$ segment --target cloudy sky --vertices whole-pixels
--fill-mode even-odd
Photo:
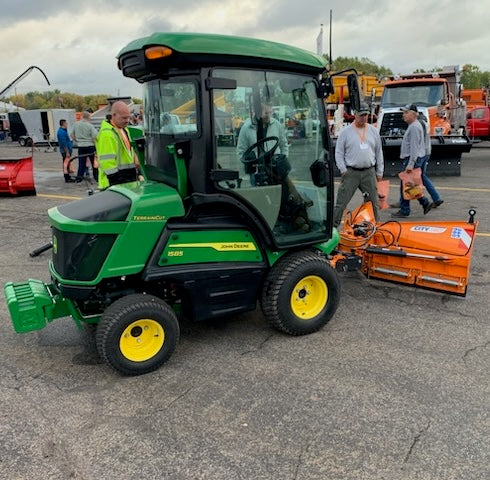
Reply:
[[[320,24],[324,24],[324,53],[328,53],[329,25],[329,10],[333,11],[332,56],[365,57],[398,73],[408,73],[417,68],[430,69],[447,65],[470,64],[478,66],[482,71],[490,71],[490,0],[416,0],[404,3],[391,0],[333,0],[329,1],[311,0],[130,0],[1,0],[0,5],[1,48],[0,91],[30,66],[35,64],[47,74],[51,87],[36,69],[6,95],[55,89],[82,95],[104,93],[113,96],[131,95],[141,98],[141,87],[136,81],[123,78],[117,67],[115,58],[120,49],[130,41],[157,31],[223,33],[268,39],[315,51]]]

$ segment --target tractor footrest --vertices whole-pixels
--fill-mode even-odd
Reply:
[[[14,328],[17,333],[23,333],[44,328],[46,324],[46,312],[45,308],[54,306],[52,296],[46,284],[39,280],[29,279],[27,282],[17,283],[8,282],[4,287],[5,294],[7,303],[12,320]]]

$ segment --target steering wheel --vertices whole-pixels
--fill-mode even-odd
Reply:
[[[279,138],[276,136],[270,136],[261,139],[256,142],[249,147],[247,149],[243,154],[242,158],[242,162],[246,165],[257,163],[265,163],[266,157],[272,157],[279,145]],[[264,145],[270,141],[276,142],[275,143],[272,148],[258,157],[256,158],[247,158],[248,156],[254,149]]]

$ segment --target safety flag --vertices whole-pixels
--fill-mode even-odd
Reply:
[[[319,33],[316,40],[317,48],[317,54],[321,56],[323,55],[323,24],[321,24],[320,32]]]

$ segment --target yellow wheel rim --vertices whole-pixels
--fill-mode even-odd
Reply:
[[[136,362],[140,362],[145,361],[155,356],[161,349],[164,343],[165,337],[164,328],[157,322],[150,319],[140,319],[130,324],[121,335],[119,344],[121,352],[126,359]]]
[[[328,288],[326,282],[321,278],[314,275],[313,275],[302,278],[295,286],[291,295],[291,308],[293,313],[299,318],[305,320],[310,320],[319,314],[324,308],[328,299]]]

